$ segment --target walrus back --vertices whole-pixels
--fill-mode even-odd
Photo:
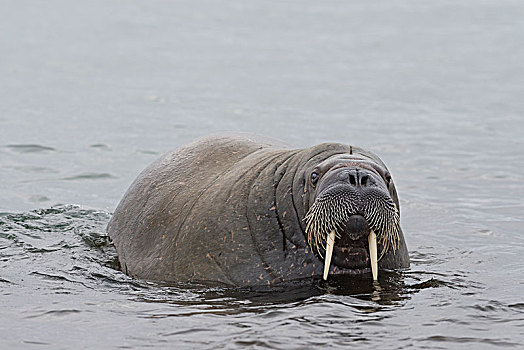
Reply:
[[[132,184],[117,207],[108,225],[107,230],[117,250],[122,268],[127,274],[141,278],[156,280],[178,280],[181,273],[176,256],[179,239],[178,235],[185,224],[187,216],[205,191],[214,185],[218,178],[247,156],[263,149],[273,147],[268,143],[260,143],[256,140],[233,136],[211,136],[196,141],[166,154],[145,169]]]

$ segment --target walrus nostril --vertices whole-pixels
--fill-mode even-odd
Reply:
[[[362,175],[361,178],[361,186],[366,186],[369,176],[367,175]]]
[[[354,175],[353,174],[349,174],[349,178],[351,185],[356,186],[356,179]]]

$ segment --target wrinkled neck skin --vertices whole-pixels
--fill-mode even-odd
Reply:
[[[306,179],[310,170],[324,160],[336,154],[342,154],[348,151],[348,146],[337,144],[324,144],[305,149],[291,150],[274,150],[268,149],[267,152],[275,152],[276,158],[270,161],[261,174],[252,184],[248,204],[248,216],[252,222],[258,222],[257,234],[251,237],[255,242],[257,255],[261,257],[262,263],[266,267],[263,271],[263,276],[267,273],[271,283],[288,281],[322,275],[323,263],[311,250],[306,238],[304,217],[309,209],[307,203]],[[266,217],[267,221],[258,219]]]

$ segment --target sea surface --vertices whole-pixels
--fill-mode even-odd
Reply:
[[[379,2],[364,0],[332,1],[219,1],[115,0],[65,1],[0,0],[0,349],[194,349],[313,349],[320,348],[399,349],[473,349],[524,348],[524,2],[505,0],[426,1],[412,0]],[[326,141],[343,142],[372,150],[384,160],[394,176],[401,203],[401,221],[411,255],[411,269],[381,274],[378,285],[368,277],[331,279],[266,290],[232,289],[191,284],[169,285],[130,278],[118,270],[116,252],[104,230],[119,200],[138,173],[161,154],[201,136],[222,131],[244,131],[273,137],[300,148]]]

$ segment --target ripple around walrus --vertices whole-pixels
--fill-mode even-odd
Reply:
[[[257,306],[281,304],[299,302],[327,294],[343,296],[352,296],[360,308],[371,309],[382,306],[401,305],[415,293],[426,288],[453,287],[453,283],[442,276],[430,275],[411,276],[409,272],[391,272],[383,271],[379,284],[373,284],[370,276],[336,276],[328,281],[305,279],[269,288],[227,288],[218,286],[214,287],[195,283],[174,283],[151,282],[136,280],[127,276],[120,271],[116,252],[105,230],[110,215],[108,212],[86,209],[72,205],[64,205],[17,214],[10,214],[0,217],[0,248],[4,257],[11,257],[9,263],[4,262],[5,280],[12,282],[15,275],[21,284],[37,278],[36,284],[47,282],[59,282],[63,284],[81,284],[90,288],[102,286],[132,293],[132,299],[138,302],[197,306],[205,300],[208,306],[205,312],[232,312],[231,305],[238,303],[241,307],[233,312],[256,311]],[[26,276],[21,276],[14,271],[26,271]]]
[[[274,334],[275,340],[271,346],[283,349],[289,340],[285,334],[295,327],[327,335],[318,342],[325,345],[337,341],[346,346],[352,342],[372,344],[374,329],[384,329],[383,325],[392,323],[391,319],[401,309],[409,315],[411,308],[404,308],[408,302],[423,299],[432,293],[445,294],[441,289],[457,292],[475,285],[466,275],[428,271],[426,262],[431,256],[420,253],[412,269],[398,272],[382,271],[379,282],[374,284],[369,276],[334,276],[327,281],[307,279],[269,288],[230,288],[194,283],[168,283],[137,280],[120,272],[116,251],[104,229],[112,214],[106,211],[83,208],[75,205],[62,205],[28,212],[0,216],[0,283],[7,292],[3,296],[16,300],[16,295],[34,295],[35,290],[44,292],[35,299],[28,299],[23,302],[27,310],[19,316],[26,321],[37,322],[42,319],[68,323],[69,330],[73,330],[77,322],[104,317],[105,322],[118,322],[123,316],[140,324],[161,338],[186,339],[192,343],[199,342],[200,329],[209,329],[209,338],[217,338],[215,345],[235,344],[238,330],[246,335],[245,340],[259,331],[272,335],[276,327],[284,329]],[[296,346],[311,347],[313,339],[294,339]],[[522,305],[515,304],[508,308],[512,317],[522,312]],[[426,338],[420,342],[439,342],[439,338]],[[9,291],[9,286],[16,286],[18,294]],[[472,311],[486,313],[473,304]],[[38,323],[45,331],[46,323]],[[395,339],[393,332],[386,337]],[[222,337],[216,334],[225,329]]]

